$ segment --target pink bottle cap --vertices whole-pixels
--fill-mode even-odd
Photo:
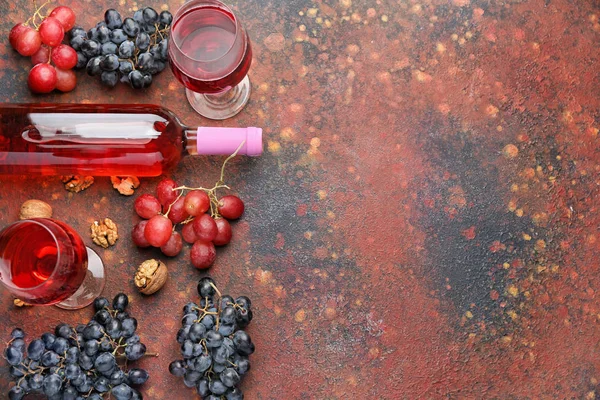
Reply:
[[[262,154],[263,145],[262,144],[262,129],[254,127],[242,128],[208,127],[199,127],[197,130],[197,151],[199,155],[232,155],[244,140],[245,142],[238,154],[252,156],[258,156]]]

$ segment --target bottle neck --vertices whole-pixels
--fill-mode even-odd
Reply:
[[[183,143],[184,149],[184,155],[198,155],[197,144],[197,128],[192,128],[184,126],[184,139]]]

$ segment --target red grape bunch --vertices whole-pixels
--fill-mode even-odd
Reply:
[[[221,189],[230,189],[223,182],[224,171],[227,161],[236,155],[237,151],[233,155],[226,159],[222,166],[220,180],[211,188],[179,186],[172,179],[166,178],[157,183],[156,196],[149,194],[144,194],[137,197],[134,203],[134,210],[143,220],[136,224],[132,232],[132,239],[135,245],[142,248],[151,246],[159,247],[163,254],[173,257],[179,254],[182,249],[184,241],[192,245],[190,255],[192,264],[199,269],[204,269],[210,267],[216,259],[216,246],[223,246],[228,244],[232,237],[232,229],[229,221],[239,219],[244,211],[244,202],[235,195],[218,196],[217,191]],[[177,226],[182,226],[181,233],[176,230]]]
[[[56,89],[63,92],[68,92],[74,89],[77,82],[75,73],[71,70],[77,65],[77,55],[75,50],[67,44],[62,44],[65,33],[74,26],[76,17],[72,9],[65,6],[55,7],[48,16],[41,15],[41,11],[49,3],[47,2],[35,11],[33,16],[25,22],[16,24],[10,31],[9,40],[12,47],[23,56],[30,56],[33,66],[28,75],[28,86],[33,93],[49,93]]]

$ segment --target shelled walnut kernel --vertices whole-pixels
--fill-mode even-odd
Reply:
[[[90,225],[91,231],[91,237],[93,242],[98,245],[104,248],[114,245],[119,237],[118,234],[118,229],[116,225],[110,218],[105,218],[99,222],[100,221],[95,221]]]
[[[148,295],[152,294],[159,290],[165,283],[168,277],[168,271],[166,265],[161,261],[153,259],[145,260],[139,267],[134,277],[134,283],[141,293]]]

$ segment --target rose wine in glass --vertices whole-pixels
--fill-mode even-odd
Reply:
[[[28,304],[53,305],[67,309],[77,309],[87,306],[101,293],[104,283],[104,272],[101,260],[92,250],[87,248],[78,234],[69,226],[57,220],[45,218],[34,218],[13,223],[0,232],[0,282],[14,295]]]
[[[224,4],[217,0],[193,0],[186,3],[177,11],[172,24],[168,51],[171,69],[176,77],[186,88],[187,98],[194,109],[207,118],[221,120],[234,116],[242,110],[249,98],[251,89],[247,75],[252,59],[252,52],[249,37],[231,10]]]

